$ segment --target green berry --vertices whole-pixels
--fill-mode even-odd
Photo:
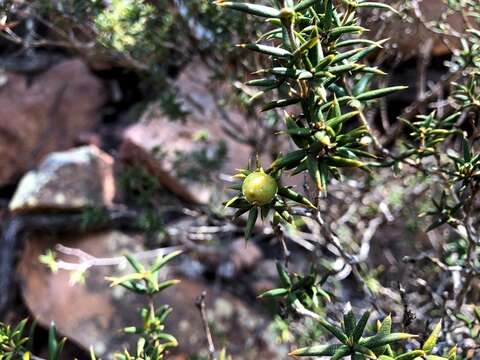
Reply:
[[[242,185],[242,191],[247,201],[253,205],[262,206],[271,203],[275,196],[278,190],[278,186],[276,180],[271,176],[267,174],[262,171],[258,171],[250,174],[246,177]]]

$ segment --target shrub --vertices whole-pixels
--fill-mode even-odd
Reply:
[[[257,236],[255,226],[258,219],[269,220],[284,254],[284,263],[277,262],[279,286],[258,295],[264,301],[275,300],[280,310],[275,319],[284,339],[291,339],[283,322],[292,327],[307,318],[314,323],[314,339],[307,339],[307,346],[294,344],[291,356],[389,360],[437,360],[474,359],[478,351],[480,312],[478,307],[467,305],[474,280],[480,276],[479,223],[480,160],[478,123],[480,104],[480,6],[477,1],[446,1],[446,10],[439,21],[427,22],[416,12],[422,25],[443,38],[452,51],[445,76],[427,94],[423,91],[412,107],[403,110],[395,130],[393,145],[386,147],[368,112],[386,104],[384,98],[407,88],[403,86],[382,87],[378,78],[387,75],[370,61],[388,39],[376,41],[364,37],[359,14],[373,9],[395,13],[395,9],[383,3],[358,0],[278,0],[259,3],[220,1],[215,4],[223,9],[220,23],[232,30],[225,19],[234,19],[235,26],[252,17],[266,22],[269,28],[256,39],[238,47],[263,55],[265,66],[255,70],[256,78],[247,82],[246,86],[260,89],[249,99],[284,121],[281,131],[273,135],[279,144],[289,143],[271,164],[261,164],[260,160],[235,174],[234,196],[225,202],[225,207],[234,209],[233,217],[245,219],[245,239]],[[381,270],[368,268],[369,243],[379,223],[377,214],[395,219],[396,210],[409,200],[408,213],[416,218],[409,224],[412,229],[421,228],[443,240],[437,242],[439,256],[429,251],[396,260],[416,266],[414,274],[406,274],[413,283],[405,287],[400,282],[395,290],[383,286],[379,274]],[[145,327],[126,329],[141,337],[133,356],[125,352],[120,359],[155,359],[164,357],[166,349],[176,344],[176,340],[164,332],[163,321],[169,310],[150,307],[141,312]],[[176,282],[157,283],[156,271],[177,253],[159,260],[148,269],[129,255],[128,260],[136,272],[111,282],[149,297]],[[310,251],[308,273],[290,271],[288,241],[295,239]],[[0,328],[4,351],[25,354],[22,322],[16,329]],[[132,15],[132,34],[112,40],[111,46],[122,52],[135,45],[133,38],[146,36],[148,25]],[[341,300],[332,290],[346,286],[342,281],[350,273],[361,290],[360,299]],[[351,224],[362,218],[370,219],[364,227],[345,226],[336,210],[346,203],[364,200],[368,196],[368,205],[349,208],[345,216]],[[115,29],[114,24],[124,12],[108,11],[102,6],[95,25]],[[304,192],[286,184],[287,175],[305,174]],[[464,30],[448,26],[448,17],[458,15],[464,20]],[[131,14],[151,16],[153,8],[141,5]],[[424,329],[410,334],[415,315],[420,316]],[[201,6],[194,2],[204,14],[216,12],[213,5]],[[429,200],[418,213],[416,198]],[[401,321],[396,322],[390,311],[403,314]],[[48,263],[54,269],[54,255],[48,254]],[[124,1],[125,6],[138,7],[140,3]],[[375,191],[386,192],[379,203]],[[352,228],[361,232],[358,241],[351,240],[356,236]],[[443,90],[449,90],[447,99],[440,97]]]

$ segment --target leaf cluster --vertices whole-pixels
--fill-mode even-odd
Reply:
[[[322,283],[318,277],[317,272],[312,268],[309,274],[305,276],[298,274],[290,274],[281,264],[277,262],[277,270],[280,282],[279,287],[270,290],[263,293],[258,296],[261,299],[281,299],[287,308],[294,308],[295,304],[299,303],[303,306],[309,309],[318,309],[322,303],[329,302],[331,301],[331,294],[322,288]]]
[[[432,354],[441,333],[441,322],[436,325],[429,336],[420,348],[406,351],[394,351],[393,344],[415,338],[415,336],[407,333],[398,333],[392,332],[392,319],[390,315],[381,321],[377,321],[374,327],[375,331],[374,335],[367,335],[367,326],[370,316],[370,311],[366,311],[358,320],[351,310],[344,314],[342,323],[340,327],[326,320],[318,319],[321,325],[341,343],[326,345],[316,345],[295,350],[290,355],[301,357],[308,356],[328,356],[332,360],[336,360],[348,357],[358,360],[363,359],[396,360],[455,360],[457,351],[456,347],[452,348],[445,357],[434,355]]]
[[[380,69],[362,63],[371,53],[380,48],[384,41],[375,42],[359,37],[366,29],[360,26],[357,14],[357,9],[374,7],[393,10],[387,5],[375,2],[359,1],[334,2],[330,0],[317,1],[277,2],[275,7],[246,3],[217,1],[220,6],[264,18],[272,25],[272,29],[260,36],[257,42],[239,46],[269,56],[271,67],[255,71],[260,77],[246,84],[261,90],[251,98],[256,100],[275,90],[278,98],[265,104],[262,111],[284,108],[288,111],[295,105],[301,111],[295,114],[285,112],[285,129],[279,134],[288,136],[296,146],[296,150],[280,156],[267,168],[266,172],[291,171],[292,175],[307,172],[311,177],[319,192],[326,192],[329,179],[334,177],[340,179],[342,168],[355,168],[366,169],[368,164],[362,159],[375,158],[368,150],[370,131],[362,112],[364,107],[374,100],[405,88],[395,87],[376,89],[369,88],[374,75],[384,75]]]
[[[27,331],[28,319],[24,319],[18,323],[15,327],[1,323],[0,324],[0,359],[5,360],[14,360],[19,359],[28,360],[36,358],[32,353],[35,332],[36,326],[36,322],[31,323]],[[54,323],[52,322],[49,328],[47,342],[47,356],[46,360],[60,360],[62,352],[67,339],[63,338],[59,341],[57,338],[56,328]]]
[[[149,267],[145,266],[131,255],[126,255],[126,259],[134,271],[132,273],[118,277],[108,277],[107,279],[112,286],[121,286],[134,293],[145,295],[149,298],[149,305],[140,310],[141,326],[131,326],[124,329],[125,333],[139,336],[133,356],[127,349],[122,353],[117,353],[115,358],[119,360],[126,360],[141,359],[146,360],[163,359],[166,350],[172,347],[176,347],[178,344],[177,340],[172,335],[165,332],[165,321],[173,309],[166,305],[156,309],[153,300],[153,296],[174,285],[179,283],[179,280],[170,280],[160,281],[160,272],[168,263],[181,253],[180,251],[175,251],[163,256],[159,256]]]

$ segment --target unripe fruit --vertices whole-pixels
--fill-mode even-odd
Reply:
[[[278,186],[276,180],[271,176],[263,172],[258,171],[250,174],[246,177],[242,185],[242,191],[247,201],[253,205],[263,206],[271,202],[274,198],[278,190]]]

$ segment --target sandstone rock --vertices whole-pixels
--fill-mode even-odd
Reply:
[[[197,124],[185,124],[176,122],[172,122],[165,118],[157,118],[144,123],[138,123],[128,128],[124,134],[124,139],[122,143],[120,151],[122,160],[130,165],[145,168],[149,173],[158,178],[160,183],[175,194],[187,202],[196,203],[204,203],[208,202],[209,195],[206,185],[199,183],[194,183],[178,177],[174,165],[180,152],[191,153],[195,151],[196,145],[194,139],[196,133],[202,129]]]
[[[252,267],[256,264],[263,258],[263,254],[261,250],[258,245],[251,241],[247,241],[242,238],[234,241],[230,246],[230,251],[232,260],[235,264],[238,269],[247,269]]]
[[[255,269],[253,275],[255,280],[251,284],[251,289],[254,293],[259,295],[264,292],[272,289],[278,286],[278,275],[276,267],[276,261],[271,259],[266,259],[261,262],[258,265]]]
[[[88,206],[103,207],[111,205],[115,192],[115,185],[113,171],[113,158],[96,147],[92,145],[76,148],[68,151],[52,153],[43,160],[37,170],[30,171],[21,180],[9,206],[11,211],[16,212],[51,209],[58,210],[77,210]]]
[[[142,249],[142,238],[138,236],[134,237],[115,231],[71,237],[30,236],[19,263],[18,270],[21,286],[21,293],[31,313],[44,327],[54,320],[60,333],[86,349],[92,345],[101,357],[108,359],[114,350],[119,350],[136,340],[126,336],[117,330],[129,325],[138,324],[138,308],[145,302],[142,297],[130,293],[121,288],[110,288],[103,277],[120,271],[114,267],[96,267],[89,273],[84,284],[70,285],[70,274],[61,270],[53,275],[38,259],[40,255],[60,241],[65,245],[82,250],[97,257],[114,257],[126,251],[137,251]],[[269,322],[262,315],[248,306],[242,301],[214,288],[183,279],[182,283],[161,293],[155,300],[159,304],[170,304],[174,309],[167,323],[167,331],[173,334],[180,341],[180,347],[171,355],[180,354],[192,355],[205,353],[206,347],[204,333],[199,315],[194,303],[197,296],[205,289],[208,294],[208,317],[215,325],[212,330],[218,346],[227,345],[230,353],[242,359],[278,359],[285,358],[285,349],[267,342],[272,336],[266,329]],[[228,343],[224,343],[220,339],[226,339]]]
[[[229,246],[224,249],[218,249],[217,253],[208,254],[204,254],[201,256],[202,262],[208,264],[212,267],[217,269],[217,274],[224,279],[235,280],[243,272],[251,270],[262,260],[263,256],[262,250],[255,243],[250,241],[248,243],[244,238],[240,238],[233,241]]]
[[[440,36],[429,30],[414,16],[414,21],[408,22],[399,16],[393,15],[387,18],[384,10],[374,10],[368,9],[364,14],[365,26],[371,30],[366,35],[376,39],[391,38],[384,46],[386,49],[394,54],[404,57],[416,56],[423,51],[427,51],[437,56],[449,54],[450,50],[446,47]],[[424,0],[418,2],[418,9],[425,22],[435,21],[441,18],[441,15],[446,11],[445,2],[441,0]],[[463,30],[463,23],[460,15],[448,16],[447,21],[452,28],[458,30]],[[396,7],[399,1],[393,0],[381,0],[380,2],[386,3]]]
[[[186,121],[172,121],[157,111],[151,111],[145,115],[143,120],[128,128],[124,134],[120,154],[124,161],[134,165],[143,166],[159,179],[162,184],[178,196],[189,202],[200,203],[208,203],[211,199],[211,187],[216,187],[216,194],[224,187],[219,178],[221,173],[232,175],[236,169],[247,166],[248,161],[252,154],[250,146],[233,140],[226,133],[222,123],[222,115],[209,76],[211,71],[199,65],[192,65],[182,74],[177,82],[179,89],[178,97],[183,100],[184,110],[189,112]],[[246,123],[245,115],[233,110],[229,114],[232,120],[244,127]],[[219,169],[214,166],[216,156],[221,156],[225,149],[226,153],[223,162]],[[201,164],[202,160],[210,164],[206,167]],[[208,174],[209,180],[204,176]]]
[[[0,88],[0,158],[2,162],[0,174],[0,186],[13,182],[25,171],[36,165],[39,160],[52,151],[63,150],[71,147],[79,134],[92,130],[99,121],[99,109],[105,98],[101,82],[90,73],[86,65],[81,60],[70,60],[59,63],[46,71],[32,78],[16,73],[6,72]]]

